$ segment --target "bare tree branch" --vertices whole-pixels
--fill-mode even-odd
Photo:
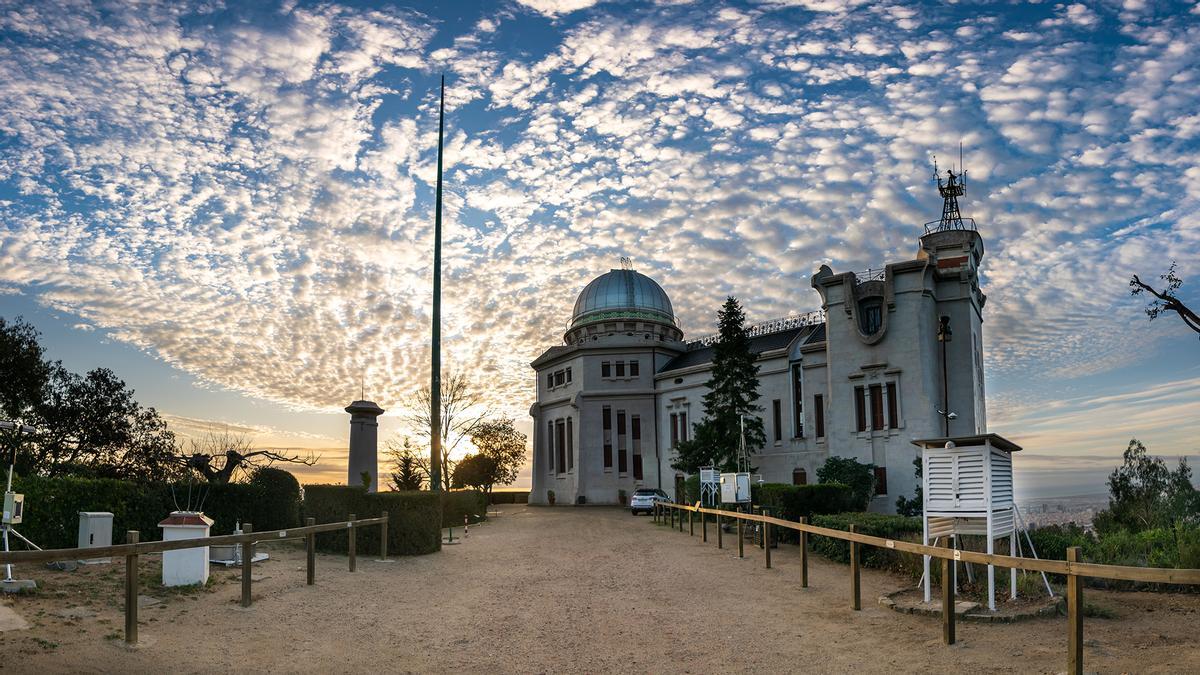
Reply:
[[[442,466],[442,483],[444,489],[450,490],[453,462],[450,458],[463,442],[472,436],[493,412],[480,391],[471,380],[461,373],[450,372],[442,381],[441,408]],[[413,428],[424,447],[430,447],[431,411],[431,389],[425,385],[403,403],[401,417]],[[429,460],[427,451],[421,462],[422,469],[428,477]]]
[[[1131,295],[1137,296],[1144,292],[1154,296],[1155,300],[1149,303],[1145,309],[1146,313],[1152,321],[1165,312],[1173,311],[1177,314],[1187,327],[1200,334],[1200,317],[1180,300],[1176,293],[1183,283],[1183,279],[1176,275],[1177,262],[1172,261],[1168,271],[1158,277],[1166,284],[1160,292],[1148,284],[1142,281],[1138,275],[1132,275],[1129,285],[1131,289]]]
[[[229,483],[240,473],[243,475],[255,469],[266,467],[278,462],[313,466],[321,459],[310,452],[305,456],[275,449],[254,449],[247,435],[225,432],[221,434],[210,433],[200,439],[190,439],[188,443],[189,454],[176,457],[180,464],[197,472],[211,483]]]

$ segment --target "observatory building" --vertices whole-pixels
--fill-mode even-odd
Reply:
[[[759,402],[766,442],[750,459],[766,482],[816,483],[815,471],[830,456],[850,457],[875,466],[876,487],[872,510],[892,512],[898,496],[912,497],[918,484],[913,463],[920,455],[913,440],[986,434],[982,332],[984,298],[977,275],[985,248],[972,220],[960,217],[956,198],[962,194],[961,177],[949,172],[938,184],[945,203],[941,220],[925,224],[912,259],[889,262],[877,270],[836,272],[824,264],[810,279],[822,302],[818,310],[748,326],[759,369]],[[531,503],[546,503],[551,490],[557,503],[618,503],[622,491],[629,495],[639,487],[661,488],[674,497],[686,477],[672,467],[675,445],[691,437],[693,426],[704,417],[703,399],[711,373],[715,337],[685,340],[668,295],[656,281],[624,264],[594,279],[578,295],[561,344],[549,348],[530,364],[537,373],[536,401],[530,411],[534,424]]]

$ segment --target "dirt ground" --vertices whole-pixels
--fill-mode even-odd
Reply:
[[[131,650],[121,641],[123,563],[72,572],[35,571],[42,588],[39,594],[2,600],[31,624],[30,629],[0,632],[0,669],[9,672],[341,672],[350,671],[447,672],[880,672],[1061,672],[1066,666],[1066,620],[1060,617],[1007,625],[959,623],[957,646],[941,645],[939,619],[895,613],[876,604],[877,598],[902,586],[904,579],[864,569],[862,611],[850,611],[847,567],[810,556],[810,589],[800,589],[796,547],[783,545],[773,554],[773,569],[764,569],[760,549],[747,547],[747,558],[738,560],[730,537],[719,551],[712,531],[709,543],[651,524],[651,519],[608,508],[543,508],[509,505],[488,524],[472,528],[466,542],[433,555],[380,562],[360,557],[357,573],[349,574],[344,556],[319,556],[316,586],[305,587],[302,550],[285,542],[266,546],[273,558],[257,567],[253,608],[241,609],[235,572],[216,568],[209,589],[170,593],[154,585],[159,561],[145,561],[143,593],[160,601],[141,610],[140,644]],[[1085,620],[1085,665],[1090,672],[1200,672],[1200,596],[1087,591],[1087,601],[1110,611],[1114,617]]]

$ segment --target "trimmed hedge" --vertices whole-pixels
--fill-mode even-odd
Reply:
[[[850,525],[854,525],[858,533],[899,540],[919,542],[923,531],[921,518],[866,512],[855,512],[825,515],[815,515],[812,522],[816,526],[847,531]],[[894,570],[919,575],[922,562],[921,557],[906,554],[894,550],[864,545],[859,548],[862,555],[860,563],[866,567]],[[849,541],[822,536],[810,536],[811,550],[835,561],[849,564]]]
[[[464,525],[464,518],[471,524],[479,523],[486,518],[486,506],[483,492],[474,490],[457,490],[444,493],[442,527],[460,527]]]
[[[843,513],[851,508],[855,498],[849,487],[838,483],[803,485],[796,485],[781,483],[766,483],[762,485],[752,485],[752,502],[758,506],[769,507],[773,516],[792,521],[798,521],[801,517],[808,518],[810,522],[817,515]],[[792,542],[798,541],[798,533],[792,530],[783,530],[779,533],[782,540]]]
[[[20,528],[22,533],[43,548],[74,548],[77,544],[79,511],[108,511],[114,514],[113,543],[124,543],[127,530],[138,530],[142,541],[161,540],[161,530],[157,525],[174,509],[188,507],[189,489],[193,506],[203,502],[203,511],[215,521],[212,534],[229,534],[238,520],[251,522],[257,531],[295,527],[299,522],[299,487],[292,475],[280,470],[273,470],[259,480],[243,484],[174,484],[174,492],[168,483],[138,483],[124,480],[67,477],[19,477],[14,480],[14,491],[26,495],[26,517]]]
[[[523,504],[528,502],[530,491],[494,491],[491,495],[491,504]]]
[[[369,493],[358,486],[328,485],[306,485],[304,491],[303,514],[305,518],[312,517],[319,523],[346,520],[352,512],[359,519],[379,517],[385,509],[389,513],[388,534],[388,555],[414,555],[432,553],[441,549],[441,528],[438,516],[438,494],[414,491]],[[380,526],[367,526],[356,531],[356,549],[359,554],[379,554]],[[316,547],[322,551],[345,553],[348,547],[348,532],[344,529],[316,535]]]

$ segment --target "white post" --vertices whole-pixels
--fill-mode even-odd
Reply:
[[[1010,531],[1010,556],[1016,557],[1017,553],[1017,533],[1015,515],[1014,513],[1012,521],[1012,527]],[[1016,599],[1017,595],[1017,568],[1010,568],[1010,595],[1011,599]],[[1017,508],[1015,504],[1011,507],[1015,511]]]
[[[930,556],[923,554],[924,578],[924,602],[927,603],[931,602]],[[924,546],[929,546],[928,521],[928,515],[923,515],[923,537],[922,542]]]
[[[995,567],[991,564],[987,564],[988,588],[988,606],[991,611],[995,611]],[[990,509],[986,520],[987,540],[987,553],[991,556],[994,552],[994,536],[992,519],[993,515]]]

